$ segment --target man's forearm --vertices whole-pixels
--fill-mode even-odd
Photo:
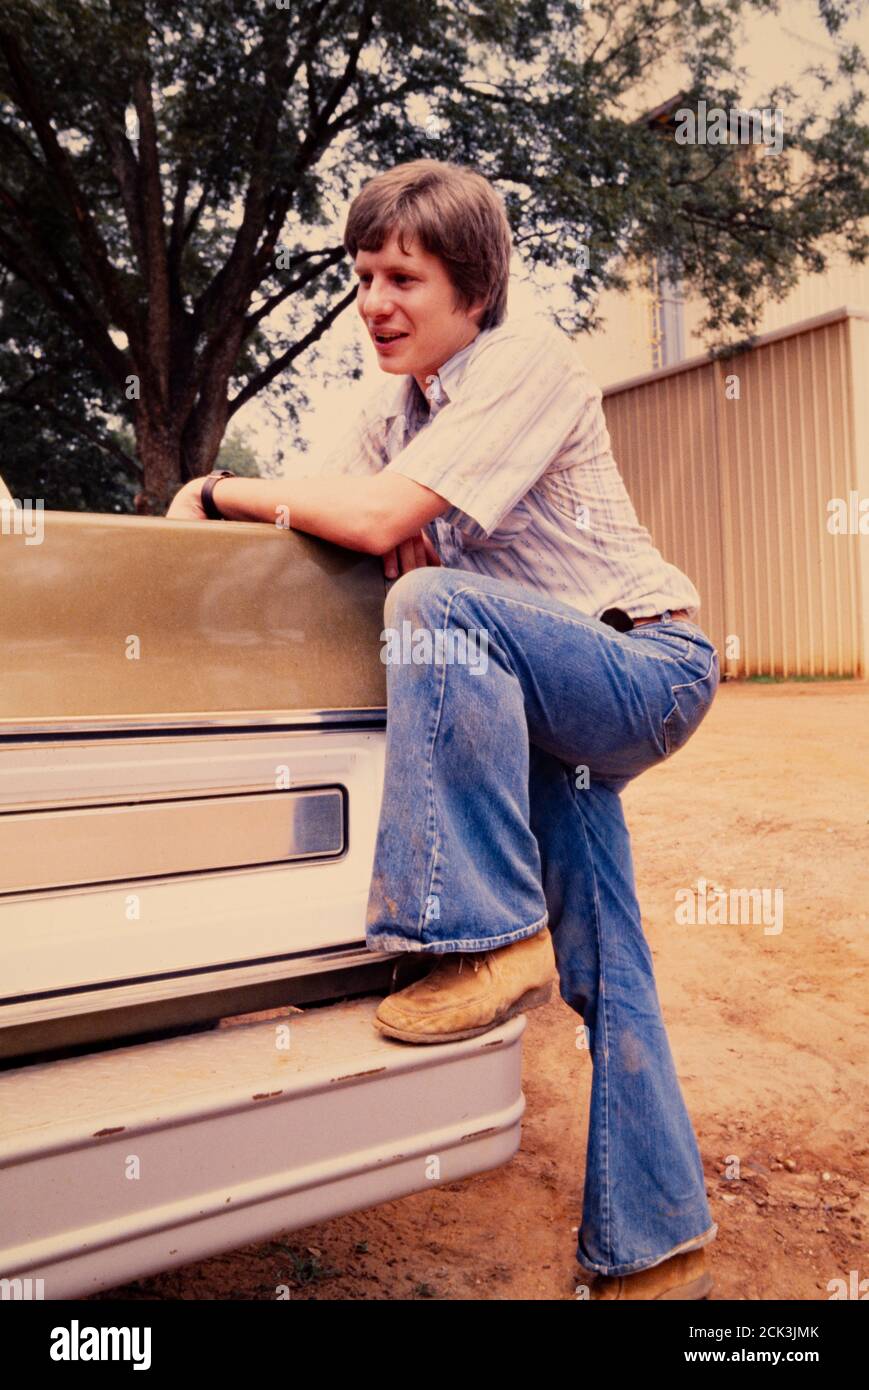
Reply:
[[[280,527],[305,531],[347,548],[379,555],[389,547],[381,542],[381,525],[377,497],[370,478],[334,475],[281,480],[251,479],[230,477],[218,480],[214,486],[213,499],[221,514],[228,520],[246,520],[270,523]]]

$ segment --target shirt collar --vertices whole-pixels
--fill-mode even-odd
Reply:
[[[437,395],[439,384],[441,397],[439,407],[451,401],[459,389],[466,370],[477,346],[492,330],[487,329],[478,334],[471,342],[457,352],[440,368],[432,385]],[[415,381],[412,375],[405,375],[388,384],[385,390],[383,410],[383,418],[388,421],[399,415],[409,413],[412,399],[416,392]]]

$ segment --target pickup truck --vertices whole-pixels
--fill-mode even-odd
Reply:
[[[59,512],[8,500],[0,525],[0,1297],[78,1298],[197,1259],[499,1166],[514,1154],[520,1141],[522,1016],[474,1040],[418,1047],[383,1038],[371,1024],[379,999],[431,966],[425,957],[371,953],[365,945],[365,917],[382,789],[387,693],[381,639],[386,582],[379,559],[264,524]]]

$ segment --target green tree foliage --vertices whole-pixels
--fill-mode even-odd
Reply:
[[[311,371],[319,342],[356,294],[340,240],[340,213],[367,175],[401,161],[430,156],[472,165],[489,176],[504,195],[521,255],[573,290],[564,325],[577,330],[596,324],[593,306],[600,289],[628,285],[622,267],[661,255],[708,304],[708,331],[723,336],[749,332],[766,298],[784,293],[804,268],[821,269],[831,235],[857,260],[867,252],[866,127],[860,120],[865,59],[839,36],[858,0],[819,0],[819,10],[838,50],[838,72],[816,76],[842,93],[831,115],[819,120],[804,95],[783,87],[766,92],[764,104],[784,110],[783,157],[747,158],[739,145],[680,145],[669,120],[644,119],[637,91],[663,61],[680,57],[687,77],[681,104],[739,105],[741,94],[732,49],[744,13],[777,11],[779,0],[552,0],[491,0],[487,4],[401,0],[5,0],[0,23],[0,262],[3,275],[0,422],[6,436],[0,471],[46,486],[81,458],[82,483],[63,492],[71,505],[142,505],[161,512],[181,481],[214,467],[226,429],[242,406],[262,392],[291,427],[305,401],[301,366]],[[117,419],[135,433],[135,459],[117,441]],[[29,434],[38,431],[19,463],[7,462]]]
[[[132,512],[141,483],[141,468],[136,459],[134,434],[130,425],[123,426],[122,416],[109,414],[116,402],[70,327],[49,309],[25,281],[7,275],[0,304],[0,474],[14,497],[41,498],[48,509]]]
[[[0,475],[15,498],[40,497],[48,509],[129,512],[141,507],[142,469],[137,460],[134,429],[121,415],[107,417],[103,411],[111,400],[69,329],[47,311],[24,282],[10,279],[0,305],[0,433]],[[240,476],[255,477],[271,474],[272,469],[260,461],[242,429],[230,428],[222,441],[214,467],[231,469]]]
[[[256,477],[263,476],[263,470],[255,451],[242,431],[237,429],[231,429],[223,439],[215,465],[217,469],[227,468],[242,477]]]

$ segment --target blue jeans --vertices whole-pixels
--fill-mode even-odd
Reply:
[[[582,1017],[593,1069],[585,1184],[577,1256],[582,1265],[601,1274],[624,1275],[655,1265],[680,1250],[702,1246],[715,1237],[699,1150],[678,1082],[656,990],[651,953],[644,937],[620,792],[633,777],[677,751],[697,728],[712,702],[719,680],[718,653],[698,625],[668,617],[623,633],[556,600],[516,584],[456,568],[424,567],[401,575],[386,598],[385,625],[404,639],[387,662],[388,695],[385,780],[367,917],[367,944],[372,950],[440,953],[496,949],[550,927],[563,999]]]

